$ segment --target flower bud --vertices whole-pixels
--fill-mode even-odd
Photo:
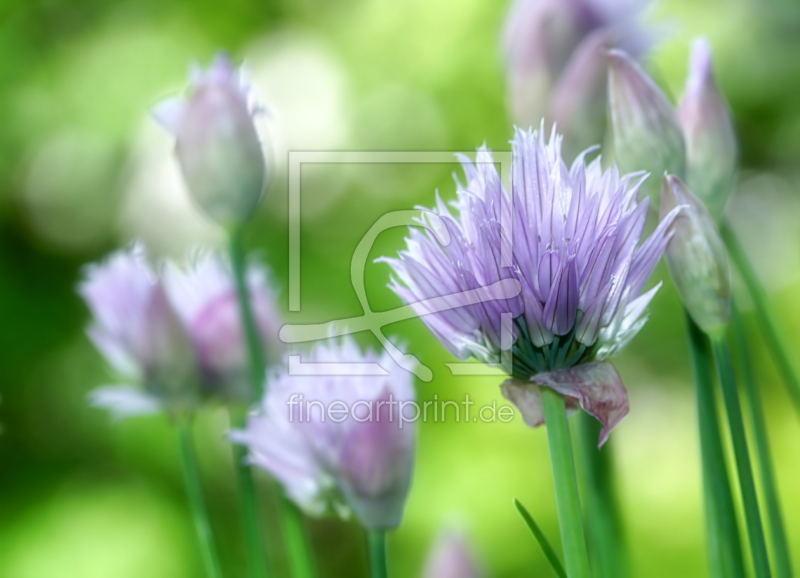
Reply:
[[[423,578],[478,578],[483,575],[467,541],[464,535],[458,532],[446,531],[439,536],[429,554],[422,574]]]
[[[155,118],[176,136],[179,163],[189,191],[199,205],[213,220],[226,227],[237,227],[246,221],[256,209],[265,185],[266,171],[264,156],[248,102],[248,93],[227,58],[218,56],[209,70],[195,73],[188,95],[184,98],[166,100],[156,106],[153,112]]]
[[[196,258],[186,270],[170,265],[164,270],[164,281],[171,301],[190,335],[195,348],[201,381],[209,394],[231,401],[249,400],[249,365],[239,305],[232,273],[220,257],[207,253]],[[269,284],[266,270],[257,266],[249,266],[247,277],[247,284],[254,317],[265,356],[277,361],[283,348],[278,336],[280,320]]]
[[[614,148],[617,162],[626,172],[647,171],[653,176],[642,184],[642,190],[651,198],[651,207],[658,207],[658,178],[666,172],[681,176],[685,175],[685,144],[675,112],[666,97],[649,76],[623,51],[611,50],[608,55],[609,69],[609,109],[613,130]]]
[[[86,280],[78,287],[95,319],[88,333],[99,350],[128,385],[103,387],[91,394],[95,405],[107,407],[118,416],[134,415],[163,409],[174,411],[189,409],[197,404],[198,392],[193,348],[189,337],[168,299],[164,286],[147,265],[142,254],[135,251],[125,251],[112,256],[106,263],[89,267]]]
[[[251,462],[271,473],[283,486],[289,497],[308,513],[315,516],[335,511],[341,515],[353,514],[364,527],[370,529],[390,529],[399,525],[410,484],[415,443],[414,418],[402,410],[414,400],[411,374],[397,366],[386,351],[382,356],[361,352],[352,339],[347,338],[332,346],[315,348],[300,367],[293,366],[291,360],[287,371],[270,376],[261,412],[251,416],[245,430],[231,432],[231,440],[249,446]],[[365,371],[364,364],[378,364],[386,374]]]
[[[724,329],[728,322],[731,311],[731,287],[725,247],[712,219],[704,206],[676,176],[666,175],[663,179],[660,210],[662,216],[675,207],[684,206],[672,225],[673,235],[667,246],[665,256],[671,276],[685,306],[695,323],[707,334]]]
[[[678,108],[678,116],[686,142],[687,156],[686,180],[689,187],[705,205],[713,218],[718,219],[722,216],[726,202],[731,192],[737,165],[737,146],[730,111],[714,80],[709,46],[705,39],[699,39],[694,42],[690,62],[690,69],[686,88]]]

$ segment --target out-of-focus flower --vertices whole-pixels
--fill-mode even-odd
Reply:
[[[173,265],[165,268],[164,283],[174,307],[190,335],[196,351],[201,381],[209,394],[222,396],[229,399],[247,399],[249,389],[247,385],[248,373],[248,358],[237,295],[232,273],[223,261],[215,254],[207,253],[200,256],[185,271]],[[280,319],[275,307],[275,299],[268,282],[267,271],[252,264],[248,269],[248,286],[250,300],[265,354],[274,361],[278,359],[282,348],[278,335]]]
[[[609,71],[609,109],[612,126],[616,160],[625,171],[646,170],[655,177],[642,190],[657,206],[660,178],[665,172],[682,176],[686,173],[686,149],[682,132],[675,112],[668,99],[648,75],[626,54],[619,50],[613,50],[608,53]]]
[[[445,531],[437,539],[427,558],[422,575],[423,578],[479,578],[483,575],[468,543],[463,534],[451,531]]]
[[[737,166],[737,145],[731,116],[728,106],[718,88],[713,75],[710,49],[705,39],[699,39],[694,42],[690,59],[690,69],[685,91],[678,107],[678,117],[685,138],[687,159],[686,178],[689,187],[705,205],[712,217],[719,219],[723,214],[725,205],[733,187],[733,181]]]
[[[288,495],[310,515],[320,515],[334,511],[344,516],[352,513],[364,527],[371,529],[389,529],[399,525],[411,479],[415,441],[414,424],[400,418],[403,408],[414,399],[411,374],[398,368],[388,354],[362,353],[353,340],[346,338],[329,346],[317,345],[300,368],[271,375],[260,412],[250,417],[245,430],[232,432],[230,438],[249,447],[251,462],[271,473],[284,487]],[[385,375],[366,375],[352,364],[377,363],[389,373]]]
[[[724,329],[727,325],[731,311],[731,286],[725,246],[712,219],[701,201],[675,176],[667,175],[663,179],[661,210],[662,214],[677,207],[685,206],[672,225],[673,235],[666,249],[665,257],[674,283],[686,308],[694,321],[704,332],[711,333]]]
[[[108,408],[119,417],[154,412],[159,410],[180,411],[192,408],[198,400],[196,369],[191,339],[174,310],[162,282],[147,264],[139,247],[114,254],[104,264],[88,266],[85,281],[80,284],[79,291],[92,312],[93,322],[89,329],[89,336],[100,351],[128,385],[102,387],[91,393],[93,404]]]
[[[579,403],[609,429],[627,412],[627,397],[613,369],[586,366],[590,361],[603,360],[621,350],[646,322],[645,310],[659,286],[640,294],[670,237],[668,231],[678,209],[664,216],[654,233],[640,245],[649,201],[636,201],[642,174],[620,176],[615,166],[603,172],[599,157],[586,166],[584,153],[568,169],[560,155],[561,138],[553,132],[548,143],[542,131],[518,131],[512,143],[511,193],[507,195],[488,150],[480,149],[475,163],[461,159],[468,182],[458,185],[455,214],[439,199],[434,213],[448,228],[450,243],[442,247],[432,233],[411,228],[406,250],[396,259],[384,259],[397,275],[389,285],[404,302],[411,304],[437,338],[456,356],[498,362],[501,351],[512,349],[512,376],[536,390],[537,384],[554,388]],[[481,303],[470,304],[463,292],[480,290],[506,278],[516,281],[518,293],[487,296]],[[538,395],[517,406],[531,425],[538,423]],[[450,309],[434,312],[424,300],[445,296]],[[565,377],[551,372],[578,365],[584,367]],[[569,389],[555,385],[569,380]],[[598,375],[608,380],[598,385]],[[421,223],[430,224],[430,215]]]
[[[217,222],[226,227],[237,227],[247,220],[255,210],[265,187],[266,169],[263,150],[253,120],[254,108],[249,101],[248,90],[226,56],[218,56],[208,71],[192,70],[190,90],[186,97],[165,99],[153,109],[153,116],[176,137],[178,158],[184,178],[191,194],[206,213]]]
[[[515,122],[523,126],[537,126],[542,118],[557,122],[559,130],[566,135],[568,148],[576,152],[602,140],[605,122],[606,77],[602,60],[608,48],[616,46],[638,55],[646,49],[652,35],[640,23],[641,13],[646,4],[638,0],[517,0],[509,10],[503,35],[511,109]]]

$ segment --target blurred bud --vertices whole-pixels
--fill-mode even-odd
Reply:
[[[238,227],[253,214],[261,197],[266,181],[266,169],[263,151],[253,120],[253,112],[248,102],[248,93],[226,56],[218,56],[208,71],[194,71],[188,95],[184,98],[171,98],[154,107],[153,116],[176,136],[178,157],[182,172],[190,192],[202,209],[214,220],[225,227]]]
[[[731,288],[725,247],[713,221],[703,205],[677,177],[667,174],[663,179],[660,210],[662,217],[675,207],[684,206],[672,225],[673,236],[668,244],[665,255],[671,276],[685,306],[695,323],[706,333],[718,331],[727,325],[731,310]]]
[[[250,417],[245,430],[231,432],[232,441],[248,445],[251,462],[271,473],[283,486],[290,498],[312,516],[336,511],[341,515],[354,514],[363,527],[370,529],[389,529],[399,525],[410,485],[415,444],[415,431],[413,417],[402,410],[414,400],[412,374],[398,367],[386,351],[380,356],[361,351],[352,339],[346,338],[332,345],[316,347],[301,367],[293,369],[291,360],[288,370],[269,377],[261,412]],[[390,373],[383,375],[364,373],[364,363],[376,363]]]
[[[421,578],[478,578],[483,575],[464,535],[453,531],[445,531],[437,539],[427,558]]]
[[[653,177],[643,182],[642,189],[651,200],[651,207],[658,207],[658,178],[666,172],[684,177],[685,171],[685,144],[677,117],[667,98],[646,73],[626,54],[619,50],[612,50],[608,53],[609,71],[609,83],[608,88],[610,116],[613,130],[614,147],[617,162],[625,172],[648,171]]]
[[[564,136],[568,156],[601,142],[606,124],[606,77],[599,47],[621,47],[635,56],[641,54],[652,41],[653,32],[640,23],[641,12],[647,3],[639,0],[609,0],[602,2],[590,0],[516,0],[508,12],[503,37],[511,112],[514,122],[524,128],[538,126],[544,117],[548,123],[555,122]]]
[[[737,148],[733,125],[729,109],[714,80],[709,46],[705,39],[699,39],[694,42],[691,55],[689,76],[684,94],[678,108],[678,116],[686,142],[687,154],[687,183],[691,189],[705,205],[713,218],[718,219],[723,215],[726,202],[731,192],[737,165]]]
[[[197,403],[198,392],[193,349],[190,339],[169,301],[163,284],[153,273],[138,249],[116,253],[105,264],[89,266],[85,280],[78,288],[90,309],[94,319],[89,331],[90,338],[124,381],[137,386],[111,386],[94,391],[91,398],[96,405],[107,407],[120,417],[165,409],[171,411],[190,409]]]
[[[607,30],[598,30],[585,38],[576,51],[554,87],[549,107],[550,117],[564,137],[564,158],[573,158],[588,146],[602,142],[606,118],[606,84],[605,59],[608,49],[612,44],[612,37]]]
[[[171,301],[190,335],[195,348],[201,381],[209,394],[222,397],[228,400],[248,400],[250,391],[248,380],[248,357],[233,274],[218,255],[208,253],[198,256],[186,271],[172,265],[165,267],[164,280]],[[267,271],[260,267],[250,266],[248,270],[247,281],[250,300],[266,357],[276,360],[281,356],[282,344],[278,337],[280,322],[273,293],[268,282]]]

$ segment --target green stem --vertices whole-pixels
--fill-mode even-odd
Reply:
[[[800,377],[792,364],[791,359],[778,332],[777,326],[770,312],[767,296],[755,272],[735,234],[728,222],[722,222],[720,230],[729,253],[741,275],[750,296],[754,303],[757,316],[771,354],[794,402],[796,411],[800,414]]]
[[[388,575],[387,568],[386,545],[386,533],[382,530],[366,530],[368,550],[370,574],[370,578],[386,578]]]
[[[250,576],[254,578],[265,578],[271,574],[263,551],[261,536],[261,527],[258,504],[252,469],[247,460],[247,447],[240,444],[232,444],[236,471],[242,521],[244,532],[247,561]],[[246,425],[246,414],[242,411],[231,410],[231,419],[234,429],[244,429]]]
[[[713,380],[712,355],[708,338],[686,313],[686,318],[696,390],[706,524],[707,545],[711,578],[744,578],[745,574],[739,530],[725,455],[722,440]]]
[[[575,418],[576,426],[576,454],[580,479],[581,497],[584,504],[587,536],[591,556],[593,571],[596,578],[624,578],[627,574],[626,560],[623,552],[617,499],[614,489],[612,454],[610,440],[600,451],[597,446],[601,425],[596,419],[584,412],[580,412]]]
[[[292,574],[296,578],[312,578],[316,574],[313,562],[313,555],[309,548],[307,533],[302,513],[292,501],[281,495],[278,504],[280,512],[281,529],[287,546],[287,555]]]
[[[230,252],[244,334],[248,355],[251,390],[254,399],[260,398],[264,392],[265,368],[265,358],[260,337],[255,320],[246,281],[246,256],[242,240],[242,233],[241,230],[231,233]],[[281,496],[279,503],[279,521],[288,549],[288,557],[292,575],[296,578],[308,578],[315,575],[312,558],[305,531],[302,525],[302,518],[294,506]],[[257,518],[253,521],[247,519],[256,515],[256,504],[251,471],[240,459],[240,491],[245,520],[245,530],[248,535],[247,544],[254,548],[261,544],[260,529]],[[254,559],[256,552],[251,551],[250,557]],[[261,561],[260,548],[257,553]],[[255,574],[260,577],[265,574]]]
[[[258,399],[263,395],[266,363],[260,337],[253,313],[247,283],[246,256],[243,244],[241,231],[231,232],[230,241],[230,254],[241,319],[242,319],[245,342],[248,354],[251,392],[253,399]]]
[[[196,530],[200,544],[203,562],[208,578],[221,578],[221,571],[201,487],[199,471],[191,431],[189,418],[183,417],[177,421],[177,426],[182,463],[185,483]]]
[[[743,389],[747,403],[749,418],[756,448],[758,473],[762,487],[776,576],[780,578],[792,578],[792,567],[774,474],[765,419],[760,395],[756,383],[748,352],[747,341],[742,319],[739,310],[734,306],[732,326],[733,328],[734,348],[741,370]]]
[[[710,336],[722,390],[738,474],[747,530],[756,578],[768,578],[771,574],[760,514],[755,485],[741,410],[727,339],[724,330]]]
[[[558,515],[566,568],[569,578],[589,578],[591,573],[583,526],[575,467],[564,399],[560,394],[549,388],[543,387],[540,389],[546,425],[554,482]]]

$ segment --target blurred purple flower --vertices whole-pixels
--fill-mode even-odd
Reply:
[[[469,545],[468,541],[462,533],[450,531],[445,531],[437,539],[427,558],[422,575],[423,578],[479,578],[483,575]]]
[[[396,258],[384,258],[396,274],[389,286],[404,302],[412,305],[432,332],[456,356],[463,359],[473,356],[485,362],[499,362],[500,352],[511,349],[513,378],[552,387],[562,376],[541,377],[544,373],[607,358],[619,352],[646,322],[645,309],[659,287],[641,293],[670,236],[668,230],[679,208],[664,216],[654,233],[640,245],[649,201],[637,202],[637,191],[644,178],[641,173],[620,176],[615,166],[603,172],[599,157],[586,166],[584,152],[568,169],[560,155],[561,138],[553,132],[548,142],[541,131],[517,131],[512,143],[511,192],[507,195],[488,150],[480,149],[475,163],[462,159],[467,184],[458,183],[457,200],[452,204],[455,214],[439,198],[434,212],[449,230],[450,243],[442,247],[431,233],[411,228],[406,249]],[[571,396],[610,429],[628,409],[624,390],[606,369],[600,373],[610,379],[603,388],[597,385],[597,367],[571,373]],[[510,278],[518,283],[519,292],[467,306],[458,294]],[[422,301],[447,295],[454,308],[432,313]],[[430,213],[423,217],[421,224],[431,224]],[[532,413],[528,423],[538,423]]]
[[[168,262],[160,265],[158,275],[147,263],[143,250],[139,246],[114,254],[104,263],[87,267],[86,279],[78,289],[90,308],[94,319],[89,331],[90,338],[127,385],[102,387],[91,394],[93,404],[110,409],[120,417],[160,411],[180,411],[193,409],[205,398],[215,397],[231,401],[243,401],[246,390],[246,355],[232,275],[219,257],[209,254],[202,255],[187,272]],[[248,283],[254,311],[266,351],[274,357],[281,350],[278,338],[279,321],[267,283],[266,270],[251,267],[248,272]]]
[[[558,128],[565,136],[570,149],[576,152],[591,144],[602,141],[605,121],[606,85],[604,55],[608,48],[620,47],[635,55],[642,54],[652,41],[654,34],[641,24],[641,15],[648,3],[640,0],[517,0],[509,10],[503,35],[512,115],[516,123],[525,127],[538,125],[542,118],[558,123]]]
[[[198,257],[185,271],[172,265],[165,268],[164,282],[175,309],[191,336],[197,356],[201,380],[210,394],[221,395],[229,399],[246,399],[250,390],[248,386],[248,358],[233,275],[221,258],[211,252]],[[267,271],[251,264],[248,269],[247,278],[250,300],[264,351],[268,358],[277,361],[283,348],[277,334],[280,328],[280,318],[275,306],[275,298],[269,285]]]
[[[102,387],[91,393],[92,404],[110,409],[118,417],[149,413],[165,409],[177,411],[195,406],[197,396],[195,363],[191,339],[174,310],[163,284],[147,263],[141,248],[135,248],[117,253],[101,264],[88,266],[85,278],[78,289],[91,311],[94,320],[88,331],[93,343],[128,385]]]
[[[352,513],[365,528],[388,529],[399,525],[411,479],[415,441],[414,424],[400,419],[403,404],[414,401],[411,373],[398,368],[386,352],[379,356],[361,351],[352,339],[345,338],[331,345],[315,347],[302,367],[269,376],[267,391],[260,412],[250,417],[245,430],[231,432],[231,440],[249,446],[251,462],[272,474],[284,487],[288,495],[309,514],[318,515],[333,512],[346,516]],[[359,375],[359,366],[347,365],[368,363],[377,363],[389,373],[382,375]]]
[[[253,121],[256,108],[250,101],[249,90],[226,56],[218,55],[208,70],[193,69],[188,96],[166,99],[154,107],[153,116],[176,137],[178,158],[184,178],[191,193],[200,206],[212,219],[226,227],[237,227],[247,220],[256,209],[266,183],[266,168],[262,146]]]

